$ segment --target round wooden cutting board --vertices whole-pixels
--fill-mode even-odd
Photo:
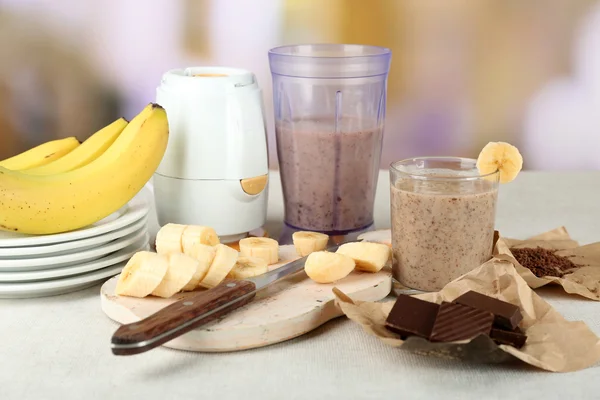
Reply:
[[[391,291],[392,283],[390,271],[386,268],[378,273],[368,273],[354,272],[347,277],[333,284],[319,284],[309,279],[303,271],[293,275],[259,292],[253,302],[233,312],[218,320],[183,335],[164,345],[170,348],[202,352],[222,352],[243,350],[265,346],[294,338],[315,329],[324,323],[343,314],[335,305],[332,288],[336,287],[355,300],[370,301],[377,301],[386,297]],[[190,293],[182,293],[168,299],[149,297],[143,299],[114,295],[118,275],[105,283],[101,289],[101,298],[102,310],[113,320],[122,324],[129,324],[145,318],[176,301],[185,298]],[[275,269],[298,258],[294,246],[280,246],[280,263],[269,267]]]

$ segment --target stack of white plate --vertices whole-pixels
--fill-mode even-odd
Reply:
[[[136,197],[120,210],[94,224],[76,231],[52,235],[32,236],[0,231],[0,298],[23,298],[56,295],[82,289],[96,284],[120,273],[130,257],[138,251],[149,249],[149,237],[147,225],[148,214],[150,209],[150,191],[144,188]]]

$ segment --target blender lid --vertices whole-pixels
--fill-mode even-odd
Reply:
[[[172,69],[163,74],[161,84],[162,88],[168,90],[168,87],[177,87],[181,85],[197,87],[241,87],[256,84],[255,75],[251,72],[242,68],[218,67],[190,67],[183,69]]]

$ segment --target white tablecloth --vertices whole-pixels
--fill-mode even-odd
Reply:
[[[386,346],[362,331],[360,327],[342,317],[302,337],[269,347],[235,353],[213,354],[192,353],[161,348],[133,357],[113,357],[109,347],[110,338],[117,327],[100,309],[99,286],[74,293],[38,299],[0,300],[0,399],[225,399],[474,399],[600,399],[600,365],[582,371],[562,374],[545,372],[518,363],[507,365],[477,365],[416,355]],[[522,238],[564,225],[575,239],[583,243],[600,240],[600,173],[553,173],[523,172],[515,182],[501,187],[496,227],[506,236]],[[600,336],[600,304],[564,294],[557,288],[538,291],[570,320],[583,320]],[[271,176],[268,230],[274,235],[278,234],[283,214],[279,175],[275,172]],[[376,226],[381,229],[389,226],[388,174],[384,170],[380,176],[376,205]]]

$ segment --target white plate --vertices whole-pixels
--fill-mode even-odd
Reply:
[[[0,248],[0,260],[5,259],[29,259],[39,257],[57,256],[67,254],[84,251],[99,246],[128,235],[139,230],[146,225],[148,218],[144,217],[138,221],[121,229],[101,235],[85,239],[49,245],[25,247],[5,248]]]
[[[149,236],[145,227],[123,238],[114,241],[110,243],[81,252],[51,257],[43,257],[27,259],[0,260],[0,271],[13,271],[17,272],[49,269],[71,265],[100,258],[106,255],[122,249],[136,242],[144,237],[149,241]]]
[[[99,259],[90,262],[78,264],[71,266],[53,269],[35,271],[15,272],[0,272],[0,283],[20,282],[49,280],[69,276],[76,275],[108,267],[130,259],[136,252],[148,247],[148,242],[144,238],[123,249]]]
[[[122,228],[146,216],[150,209],[150,201],[151,195],[150,190],[145,187],[130,202],[119,210],[100,221],[81,229],[74,231],[51,235],[27,235],[4,231],[0,231],[0,247],[14,247],[35,246],[65,242],[83,239],[96,236]]]
[[[30,298],[57,295],[72,292],[93,286],[114,276],[118,275],[127,262],[122,262],[113,266],[79,275],[59,279],[36,282],[18,283],[0,283],[0,298]]]

